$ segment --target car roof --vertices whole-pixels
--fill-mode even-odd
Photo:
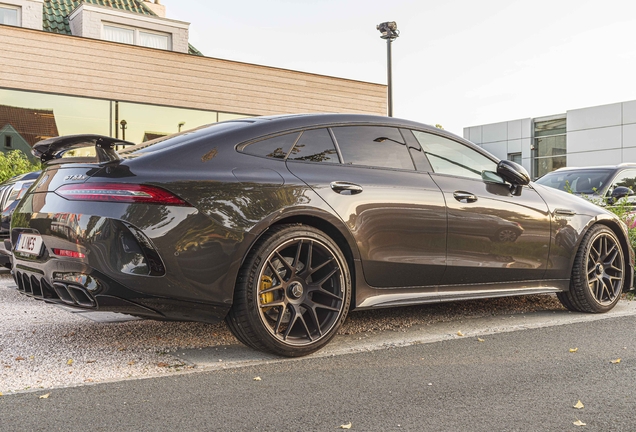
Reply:
[[[302,128],[327,126],[332,127],[336,127],[340,124],[349,126],[357,124],[399,127],[420,130],[430,132],[469,144],[483,151],[483,149],[462,137],[437,127],[409,120],[399,118],[383,116],[362,114],[334,113],[307,113],[303,114],[292,114],[265,116],[232,120],[223,123],[244,122],[253,124],[249,129],[253,129],[256,135],[266,135],[270,133],[282,132],[286,130],[292,130]]]
[[[619,170],[629,168],[636,168],[636,163],[622,163],[617,165],[602,165],[598,166],[576,167],[566,167],[560,168],[554,171],[555,173],[559,172],[572,171],[585,170],[600,169],[615,170]]]

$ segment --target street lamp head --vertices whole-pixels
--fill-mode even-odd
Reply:
[[[393,40],[399,37],[399,32],[397,28],[397,25],[395,21],[391,21],[389,22],[384,22],[376,26],[376,29],[380,31],[382,35],[381,36],[382,39],[388,39]]]

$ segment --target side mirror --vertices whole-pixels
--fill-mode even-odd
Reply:
[[[507,160],[501,160],[497,166],[497,174],[512,185],[511,190],[512,195],[517,196],[521,194],[522,186],[529,184],[530,180],[530,176],[526,170],[520,165],[514,162]]]
[[[625,197],[633,195],[634,193],[632,190],[627,187],[621,186],[615,187],[611,194],[611,198],[612,204]]]

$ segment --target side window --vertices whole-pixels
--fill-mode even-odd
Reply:
[[[398,129],[389,127],[369,126],[346,126],[332,128],[343,158],[343,163],[347,164],[373,166],[387,168],[414,170],[414,166],[403,139]]]
[[[287,160],[292,160],[316,162],[340,163],[338,155],[332,139],[327,129],[317,129],[304,131],[294,147]]]
[[[244,152],[252,155],[261,156],[272,158],[284,159],[298,137],[299,133],[291,133],[293,134],[288,134],[265,139],[248,145],[243,150]]]
[[[610,191],[617,187],[621,186],[630,188],[631,190],[636,192],[636,170],[626,170],[619,173],[614,180],[611,186]]]
[[[482,179],[481,175],[483,171],[489,171],[496,172],[497,164],[477,151],[455,141],[432,134],[418,131],[412,131],[421,145],[435,173]]]

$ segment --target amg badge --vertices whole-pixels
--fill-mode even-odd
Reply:
[[[84,175],[77,174],[79,175],[69,175],[64,178],[64,181],[72,181],[85,180],[88,178]]]

